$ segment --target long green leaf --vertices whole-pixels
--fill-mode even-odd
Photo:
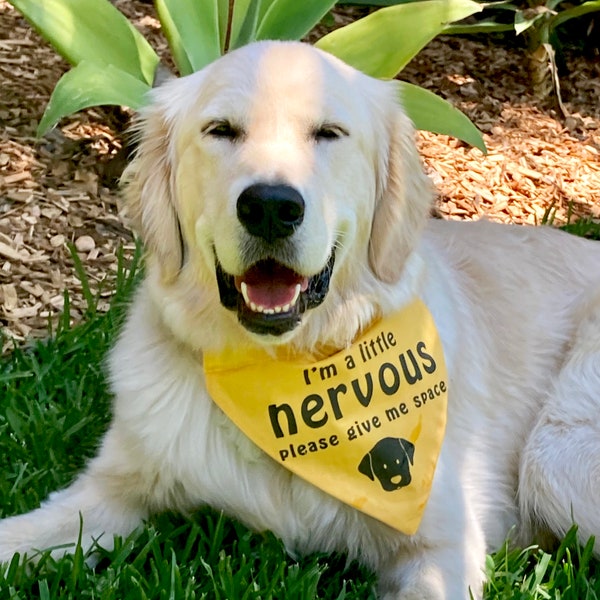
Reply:
[[[418,0],[349,0],[345,1],[341,0],[338,0],[337,5],[347,5],[370,6],[374,6],[383,7],[402,4],[406,4]]]
[[[489,20],[485,20],[470,24],[464,24],[448,25],[444,30],[444,35],[459,35],[485,33],[494,33],[505,32],[514,30],[514,23],[500,23],[491,19]]]
[[[535,25],[535,23],[541,20],[548,19],[549,12],[539,12],[530,18],[525,16],[524,12],[520,10],[515,12],[514,27],[516,35],[520,35],[528,29]]]
[[[167,38],[170,44],[181,75],[186,75],[201,69],[221,55],[221,47],[219,17],[219,0],[155,0],[157,11]]]
[[[266,13],[269,10],[270,6],[277,0],[261,0],[261,5],[259,13],[259,22],[262,21]]]
[[[183,75],[192,73],[193,69],[189,59],[180,34],[170,14],[162,0],[155,0],[155,6],[161,25],[162,30],[167,40],[175,63],[180,74]]]
[[[261,21],[258,27],[256,39],[299,40],[311,30],[335,4],[335,0],[273,0]]]
[[[237,48],[256,40],[256,34],[262,2],[261,0],[236,0],[234,7],[233,19],[231,27],[231,41],[229,47],[231,49]]]
[[[106,65],[89,61],[81,61],[78,65],[69,71],[58,81],[38,127],[38,136],[42,135],[49,129],[57,124],[60,119],[87,107],[101,105],[120,105],[127,106],[133,109],[138,109],[145,104],[145,96],[152,87],[113,65]]]
[[[332,32],[319,40],[315,45],[335,55],[356,68],[374,77],[392,78],[430,41],[437,35],[443,32],[447,24],[464,18],[481,10],[481,5],[469,0],[426,0],[419,2],[415,2],[381,9],[364,18]]]
[[[591,0],[582,4],[568,9],[562,10],[553,18],[552,27],[557,27],[568,20],[578,17],[591,12],[600,11],[600,0]]]
[[[75,66],[85,59],[108,65],[112,65],[151,85],[159,58],[149,44],[121,12],[116,9],[108,0],[9,0],[21,12],[38,32],[68,61]]]
[[[218,19],[219,31],[220,47],[222,54],[224,51],[224,44],[226,36],[227,27],[229,15],[229,0],[218,0]]]
[[[481,133],[469,119],[466,115],[443,99],[428,90],[407,82],[397,81],[400,102],[417,129],[425,130],[455,137],[477,148],[486,154],[487,150]]]

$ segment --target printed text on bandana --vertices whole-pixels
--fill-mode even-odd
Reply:
[[[364,412],[362,420],[354,420],[344,434],[349,443],[382,427],[382,423],[396,421],[406,416],[410,410],[419,409],[446,393],[446,383],[444,379],[425,380],[426,385],[418,385],[428,375],[433,376],[437,369],[436,361],[427,351],[426,344],[422,341],[398,354],[398,343],[393,331],[382,331],[377,337],[362,341],[358,346],[357,357],[352,353],[345,354],[342,366],[343,372],[339,374],[337,365],[333,363],[305,368],[299,388],[304,384],[307,394],[302,401],[297,415],[291,403],[270,404],[268,408],[271,427],[276,438],[299,436],[307,431],[321,429],[331,419],[342,420],[348,403],[356,403],[366,409],[372,406],[374,396],[395,397],[402,385],[414,387],[409,402],[403,401],[386,406],[381,412]],[[322,437],[301,443],[293,442],[279,450],[281,462],[322,450],[340,443],[338,435],[334,434],[329,437]],[[358,364],[371,362],[375,368],[351,379]],[[311,392],[317,386],[321,391]],[[323,383],[328,385],[323,391]]]
[[[416,532],[427,502],[445,428],[447,397],[447,377],[441,343],[429,311],[422,302],[416,301],[404,309],[378,322],[350,347],[324,360],[278,360],[262,352],[231,352],[205,356],[205,371],[208,389],[214,400],[237,426],[264,451],[286,468],[342,501],[408,534]]]

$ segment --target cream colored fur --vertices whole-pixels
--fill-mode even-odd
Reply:
[[[148,249],[146,279],[137,292],[119,340],[111,354],[110,375],[115,396],[113,422],[96,457],[70,487],[51,496],[39,510],[0,521],[0,560],[8,561],[15,554],[77,541],[82,514],[84,546],[96,539],[110,547],[113,534],[127,534],[153,512],[165,509],[188,511],[208,503],[256,528],[273,530],[293,552],[345,550],[378,572],[382,597],[406,600],[464,600],[481,596],[485,555],[511,534],[517,543],[527,543],[542,533],[564,534],[575,518],[582,538],[600,532],[600,245],[550,229],[427,220],[433,194],[418,162],[411,125],[397,102],[394,84],[373,80],[311,47],[295,43],[258,43],[234,52],[194,75],[166,84],[153,93],[152,104],[141,116],[139,153],[125,175],[127,208]],[[450,385],[448,427],[429,502],[418,533],[409,538],[331,498],[275,464],[245,438],[208,398],[202,372],[202,351],[228,345],[288,345],[296,349],[343,348],[375,317],[398,309],[416,295],[423,299],[434,315],[445,349]],[[252,183],[282,181],[298,189],[307,203],[304,222],[293,235],[296,271],[310,276],[323,268],[334,246],[338,247],[330,292],[322,305],[305,313],[300,327],[280,337],[250,335],[220,303],[215,280],[215,257],[230,274],[241,275],[247,234],[236,219],[235,200]],[[247,133],[235,142],[203,135],[203,126],[212,119],[227,118]],[[341,123],[351,135],[335,140],[315,141],[309,132],[324,122]]]

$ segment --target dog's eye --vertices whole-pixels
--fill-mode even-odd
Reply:
[[[325,141],[338,139],[349,135],[348,131],[342,127],[337,125],[329,124],[324,124],[314,130],[313,135],[314,139],[318,141],[325,140]]]
[[[213,136],[211,137],[224,138],[235,140],[241,136],[241,131],[237,128],[227,121],[214,121],[206,125],[202,130],[202,134]]]

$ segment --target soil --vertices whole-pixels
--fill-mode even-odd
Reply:
[[[118,218],[118,193],[115,184],[119,169],[113,159],[122,147],[123,132],[130,116],[125,109],[93,108],[63,120],[60,126],[39,140],[35,130],[53,87],[68,67],[5,0],[0,0],[0,343],[2,350],[48,334],[48,326],[64,308],[64,289],[69,291],[72,322],[82,319],[86,311],[85,294],[74,257],[79,259],[93,294],[99,294],[99,310],[107,309],[118,266],[119,247],[127,258],[134,248],[133,236]],[[440,37],[427,46],[401,74],[401,78],[430,89],[464,111],[484,133],[488,156],[452,138],[420,131],[417,139],[427,169],[438,189],[437,210],[440,217],[455,219],[487,218],[508,223],[537,224],[549,218],[557,225],[583,217],[600,221],[600,59],[598,52],[566,51],[561,87],[567,115],[551,105],[534,99],[520,41],[487,37],[477,38]],[[151,4],[134,0],[116,0],[117,4],[163,56],[168,52]],[[336,15],[338,22],[348,17]]]

